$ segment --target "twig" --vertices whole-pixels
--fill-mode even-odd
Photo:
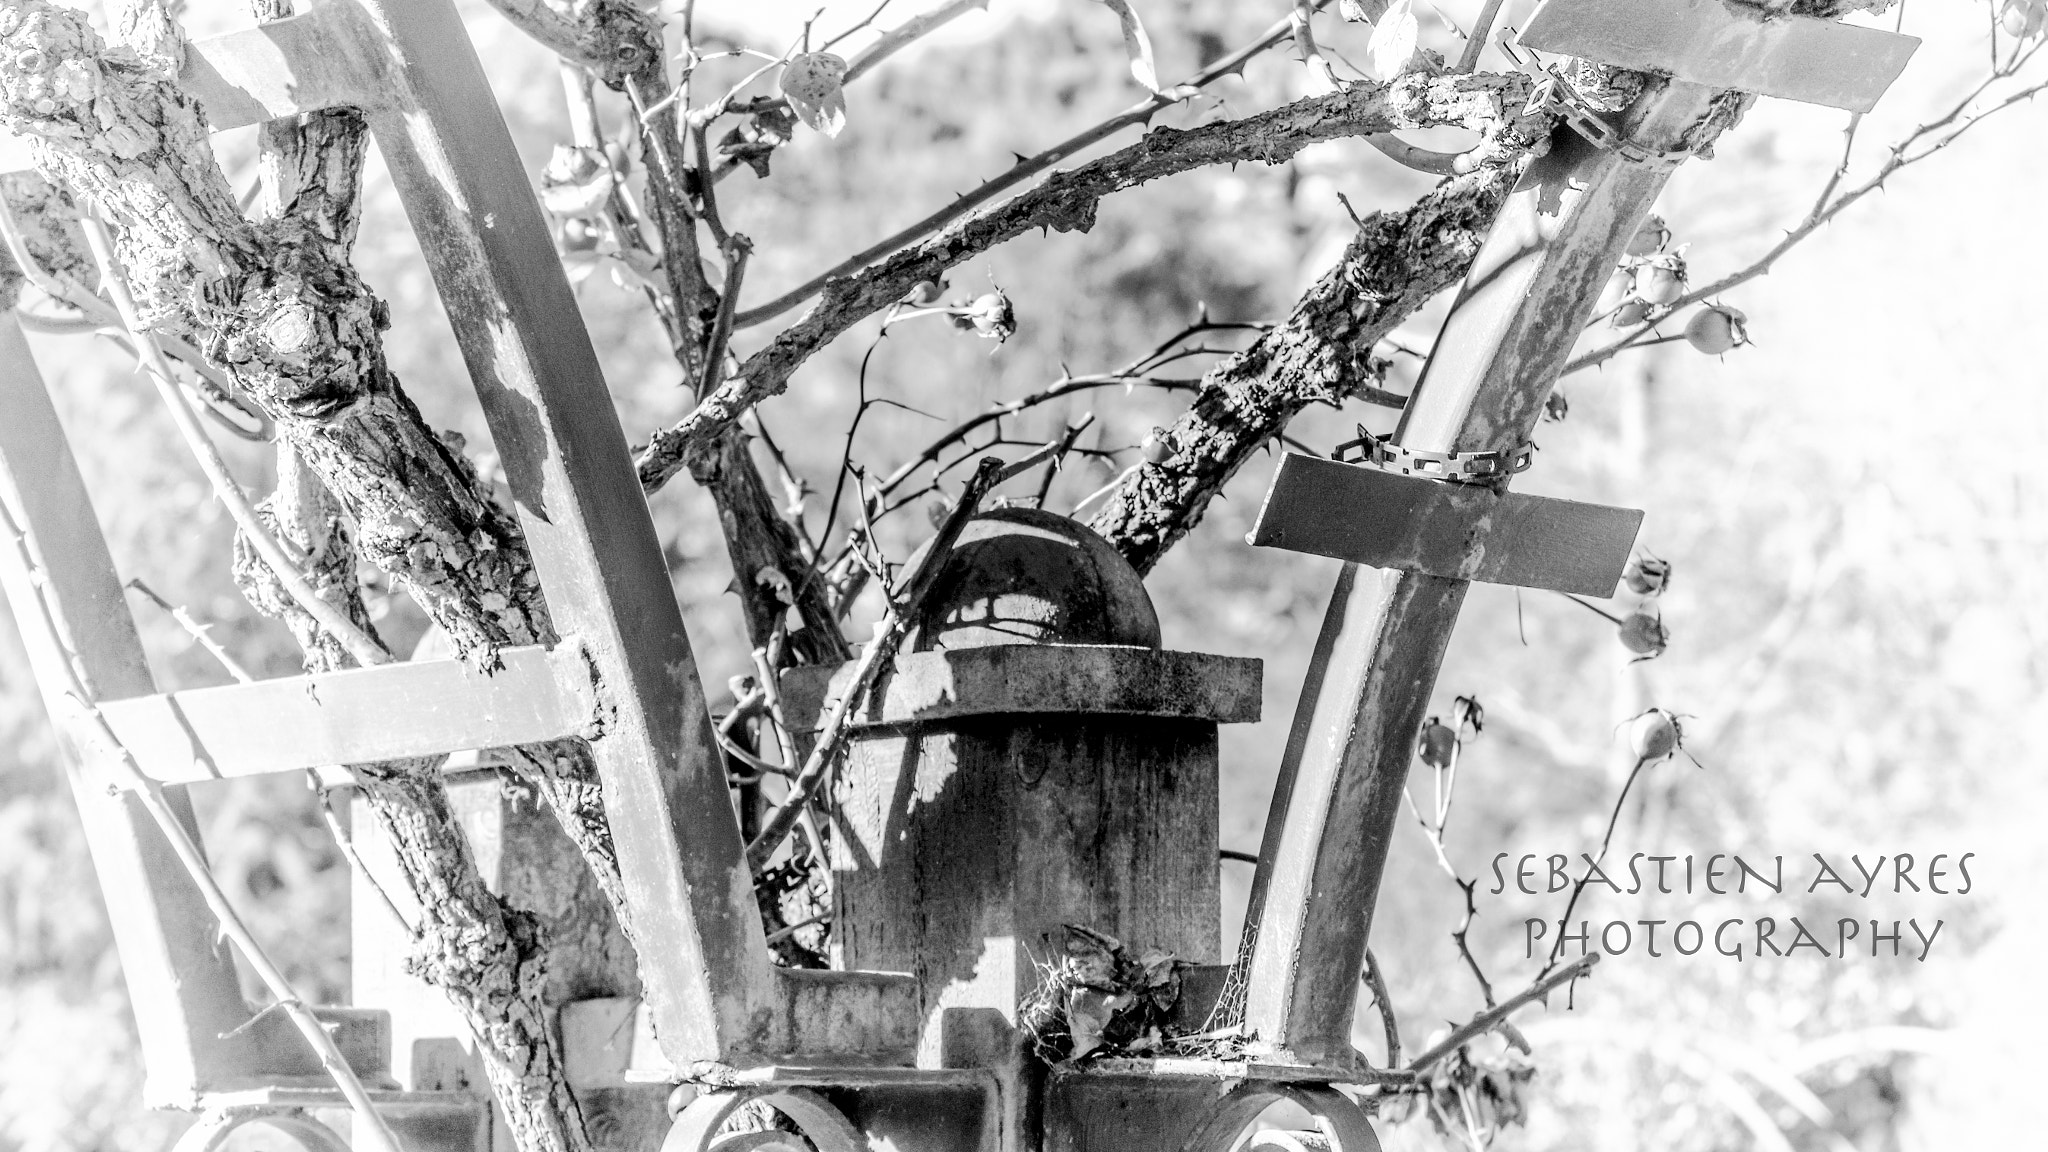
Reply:
[[[1420,1055],[1407,1066],[1407,1071],[1418,1073],[1425,1071],[1465,1044],[1502,1024],[1515,1012],[1529,1004],[1543,999],[1558,987],[1582,977],[1600,961],[1601,953],[1591,952],[1538,979],[1530,987],[1497,1005],[1478,1014],[1470,1021],[1454,1030],[1443,1040]]]
[[[798,931],[804,928],[833,921],[833,913],[826,911],[794,924],[788,925],[768,934],[766,942],[770,947],[791,937]]]
[[[237,659],[210,636],[210,626],[200,624],[184,607],[172,604],[138,578],[128,581],[127,587],[145,597],[179,624],[187,634],[207,652],[238,682],[247,683],[253,682],[253,677]]]
[[[310,786],[316,795],[323,819],[340,852],[353,871],[362,877],[398,925],[409,933],[413,930],[388,893],[362,860],[347,830],[332,807],[329,790],[321,779],[317,770],[308,770],[306,774]],[[254,676],[210,636],[210,626],[201,624],[183,607],[171,603],[139,579],[131,579],[127,586],[150,601],[171,617],[239,683],[255,683]]]
[[[1376,1006],[1382,1021],[1385,1047],[1385,1066],[1390,1069],[1398,1067],[1401,1061],[1401,1042],[1394,1007],[1386,984],[1373,952],[1368,948],[1366,952],[1364,970],[1362,978],[1373,994]]]
[[[859,659],[852,683],[828,713],[811,752],[783,804],[773,814],[747,850],[749,861],[757,871],[774,853],[825,780],[873,686],[902,643],[952,551],[953,545],[975,514],[983,497],[999,483],[1006,466],[995,457],[984,458],[930,543],[923,558]]]
[[[1309,0],[1296,0],[1289,17],[1291,34],[1303,63],[1319,76],[1331,89],[1340,90],[1346,87],[1322,52],[1315,39],[1311,22],[1317,6]]]
[[[1130,466],[1121,472],[1107,484],[1085,496],[1070,510],[1069,516],[1077,517],[1085,508],[1116,491],[1119,486],[1142,469],[1142,462]]]
[[[337,847],[352,870],[364,880],[394,922],[410,937],[417,929],[406,918],[383,885],[370,870],[359,854],[351,836],[333,807],[330,790],[320,778],[318,770],[307,770],[308,784],[314,791],[325,824]]]
[[[765,714],[769,719],[778,750],[786,763],[793,761],[795,746],[792,731],[782,706],[775,669],[766,648],[757,647],[752,650],[751,655],[756,674],[765,701]],[[787,776],[793,774],[785,767],[778,773]]]
[[[1470,73],[1474,71],[1487,43],[1488,36],[1504,0],[1487,0],[1476,18],[1473,28],[1467,34],[1466,42],[1454,70],[1459,73]]]
[[[1085,415],[1081,421],[1066,428],[1050,459],[1035,499],[1035,506],[1042,508],[1049,496],[1052,485],[1062,469],[1062,463],[1066,454],[1073,449],[1076,441],[1081,434],[1094,423],[1095,417],[1092,412]]]
[[[1565,928],[1580,896],[1589,883],[1592,874],[1604,860],[1611,846],[1611,842],[1630,791],[1646,766],[1656,760],[1668,758],[1639,755],[1614,803],[1598,854],[1583,874],[1575,881],[1560,923],[1560,929],[1545,968],[1555,965],[1563,953]]]
[[[1494,1002],[1493,988],[1469,945],[1469,933],[1476,914],[1476,880],[1466,880],[1450,860],[1443,837],[1454,798],[1457,770],[1468,727],[1475,737],[1482,728],[1484,712],[1474,697],[1459,696],[1454,713],[1453,737],[1447,765],[1429,764],[1433,772],[1436,791],[1433,807],[1433,819],[1424,817],[1409,790],[1404,786],[1403,798],[1430,843],[1439,866],[1461,891],[1465,906],[1463,920],[1451,935],[1459,954],[1479,985],[1484,1003],[1490,1007]],[[1430,724],[1441,724],[1432,716]]]
[[[707,340],[699,395],[709,395],[724,377],[724,360],[733,327],[734,311],[752,248],[751,240],[744,236],[731,233],[721,243],[727,262],[727,272],[715,320]]]
[[[281,586],[366,667],[389,663],[390,655],[307,582],[295,561],[268,529],[198,423],[182,390],[178,386],[154,336],[142,326],[104,226],[96,219],[87,216],[80,221],[110,295],[176,425],[239,529],[274,572]]]
[[[233,383],[206,361],[202,353],[179,337],[159,335],[157,339],[165,352],[191,368],[209,389],[190,389],[205,403],[208,414],[238,438],[254,441],[269,441],[275,437],[274,424],[264,412],[235,395]],[[124,327],[117,311],[99,298],[75,291],[42,268],[26,245],[11,206],[0,196],[0,240],[4,240],[7,252],[27,279],[49,297],[79,311],[84,317],[71,332]],[[215,405],[224,405],[254,422],[255,428],[245,428],[220,413]],[[26,327],[38,318],[17,307]],[[141,354],[131,345],[122,342],[125,349],[140,360]]]
[[[693,452],[753,405],[784,390],[792,374],[822,347],[867,317],[902,299],[917,285],[994,246],[1036,228],[1071,230],[1090,227],[1102,198],[1162,178],[1209,165],[1251,161],[1280,164],[1311,143],[1406,128],[1453,124],[1521,140],[1525,131],[1548,120],[1522,116],[1531,82],[1526,76],[1424,77],[1403,76],[1391,86],[1357,85],[1345,92],[1298,101],[1271,111],[1185,130],[1157,129],[1129,147],[1053,176],[1004,204],[951,225],[944,232],[831,285],[804,317],[746,360],[738,372],[680,422],[653,435],[637,463],[644,488],[655,489],[680,470]]]
[[[1177,349],[1173,346],[1201,332],[1213,330],[1236,330],[1267,331],[1271,325],[1210,322],[1203,320],[1189,326],[1150,352],[1115,371],[1079,376],[1067,375],[1042,390],[1013,400],[1000,402],[951,428],[894,471],[879,484],[879,492],[889,496],[923,466],[937,462],[947,448],[962,442],[977,429],[1032,408],[1079,392],[1107,386],[1141,384],[1168,392],[1196,390],[1200,382],[1192,379],[1165,378],[1149,375],[1154,369],[1193,355],[1233,355],[1226,349]]]
[[[308,1007],[237,914],[188,831],[170,807],[161,785],[143,772],[131,752],[111,728],[75,667],[75,653],[67,653],[67,659],[55,662],[66,680],[64,697],[74,704],[104,747],[124,789],[135,795],[164,835],[227,938],[233,943],[275,999],[275,1006],[288,1015],[350,1107],[366,1125],[373,1147],[383,1152],[404,1151],[323,1023]],[[57,642],[69,647],[67,634],[58,626],[56,614],[48,601],[40,569],[27,544],[27,535],[5,503],[0,501],[0,523],[17,555],[17,562],[28,575],[45,631]]]
[[[930,233],[937,231],[999,194],[1074,154],[1130,126],[1149,122],[1162,108],[1184,101],[1223,76],[1238,74],[1250,59],[1294,34],[1296,15],[1293,11],[1273,24],[1258,38],[1173,87],[1153,93],[1144,100],[1017,164],[932,214],[861,251],[770,302],[741,313],[737,323],[743,328],[770,320],[819,292],[830,280],[850,274]],[[1315,11],[1327,6],[1330,0],[1303,0]],[[848,80],[855,71],[850,65]]]
[[[1650,342],[1644,338],[1666,318],[1689,307],[1714,298],[1770,272],[1779,259],[1855,203],[1880,188],[1891,176],[1940,152],[1982,121],[2048,89],[2048,80],[2012,92],[1988,108],[1966,116],[1969,107],[1999,81],[2016,75],[2048,42],[2044,39],[1998,68],[1935,120],[1920,125],[1893,145],[1873,176],[1828,201],[1844,178],[1857,126],[1854,122],[1847,131],[1843,157],[1824,186],[1823,193],[1804,219],[1763,255],[1745,267],[1652,310],[1646,316],[1643,323],[1622,338],[1568,362],[1561,375],[1567,375],[1601,365],[1627,349],[1669,341],[1672,337]],[[1917,151],[1913,150],[1930,136],[1935,138]]]

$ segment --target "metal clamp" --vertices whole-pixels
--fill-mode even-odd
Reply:
[[[1475,452],[1439,452],[1407,448],[1359,428],[1360,438],[1339,444],[1332,452],[1332,458],[1343,463],[1369,464],[1388,471],[1462,483],[1489,483],[1527,470],[1533,463],[1534,444],[1524,444],[1512,449]]]
[[[1511,28],[1502,30],[1500,47],[1517,69],[1536,80],[1537,84],[1523,110],[1524,117],[1553,112],[1567,125],[1598,149],[1613,152],[1629,162],[1652,167],[1677,167],[1694,154],[1690,149],[1663,151],[1650,149],[1626,137],[1607,120],[1601,110],[1586,100],[1555,65],[1539,68],[1534,52],[1526,59],[1512,42],[1515,32]]]

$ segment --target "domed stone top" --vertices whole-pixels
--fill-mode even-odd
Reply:
[[[917,651],[1047,643],[1121,645],[1159,649],[1162,645],[1159,620],[1140,576],[1106,540],[1075,520],[1042,510],[1014,507],[986,511],[968,523],[931,592],[908,648]]]

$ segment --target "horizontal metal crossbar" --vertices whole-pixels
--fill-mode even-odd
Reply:
[[[389,54],[365,13],[358,4],[341,0],[316,6],[301,15],[190,43],[177,81],[180,88],[198,101],[212,130],[222,131],[344,105],[370,112],[382,109],[395,88],[389,82]],[[0,131],[0,172],[26,171],[33,167],[30,150],[22,139]]]
[[[1285,455],[1248,543],[1333,557],[1368,566],[1444,577],[1606,597],[1614,592],[1644,515],[1639,511],[1416,478],[1301,454]]]
[[[100,711],[148,776],[162,783],[183,784],[302,770],[337,764],[366,763],[595,734],[602,721],[592,674],[580,645],[567,641],[551,651],[532,646],[503,650],[501,669],[484,675],[453,659],[408,663],[100,702]]]
[[[1867,113],[1901,73],[1920,43],[1919,38],[1817,18],[1764,13],[1718,0],[1546,0],[1519,35],[1521,45],[1636,70],[1665,74],[1712,88],[1729,89]]]

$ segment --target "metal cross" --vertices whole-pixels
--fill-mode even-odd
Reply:
[[[1506,495],[1507,471],[1476,492],[1451,480],[1395,476],[1360,466],[1294,456],[1283,463],[1254,541],[1349,558],[1336,586],[1281,765],[1239,958],[1248,990],[1244,1024],[1271,1051],[1305,1063],[1352,1063],[1351,1028],[1372,913],[1415,743],[1468,583],[1476,579],[1608,593],[1634,527],[1629,513]],[[1638,100],[1607,124],[1603,149],[1576,131],[1560,131],[1551,153],[1533,163],[1489,233],[1391,443],[1416,454],[1513,454],[1524,445],[1599,292],[1675,165],[1642,160],[1682,154],[1690,134],[1729,89],[1864,110],[1891,84],[1918,42],[1912,38],[1706,0],[1547,0],[1522,36],[1522,44],[1654,74]],[[1571,555],[1578,543],[1543,539],[1567,531],[1593,543],[1595,555]]]

